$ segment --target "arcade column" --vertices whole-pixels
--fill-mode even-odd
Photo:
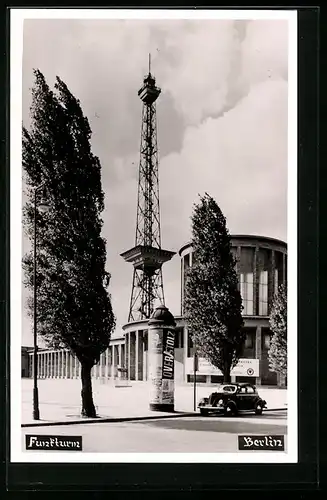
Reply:
[[[187,378],[188,376],[186,366],[187,366],[188,348],[189,336],[187,324],[186,323],[183,329],[183,347],[184,345],[183,352],[183,379],[184,383],[187,383]]]
[[[259,360],[259,375],[256,379],[256,385],[261,385],[261,374],[262,366],[261,368],[262,352],[262,331],[260,326],[257,326],[256,331],[255,350],[255,358]]]
[[[165,306],[159,306],[154,312],[148,323],[148,342],[150,398],[149,408],[154,411],[174,412],[174,364],[175,328],[176,324],[173,316]]]

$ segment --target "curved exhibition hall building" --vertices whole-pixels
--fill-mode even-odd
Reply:
[[[246,335],[243,353],[238,365],[232,372],[232,381],[240,382],[245,381],[261,385],[284,385],[288,382],[269,370],[268,353],[271,336],[269,325],[269,316],[273,298],[280,284],[286,284],[287,276],[287,244],[283,241],[267,237],[246,235],[231,235],[232,250],[236,259],[236,267],[243,304],[244,327]],[[113,379],[117,377],[122,367],[126,370],[128,380],[146,381],[148,377],[148,320],[125,323],[122,335],[113,337],[110,345],[106,352],[102,354],[99,364],[93,368],[93,377]],[[196,258],[191,245],[186,243],[179,251],[181,266],[181,315],[176,317],[175,354],[175,379],[177,383],[193,383],[193,358],[194,350],[186,322],[183,317],[183,302],[186,272]],[[79,362],[67,351],[38,350],[39,378],[57,377],[70,378],[80,377]],[[199,383],[218,383],[222,381],[221,373],[206,361],[200,358],[196,378]],[[31,374],[33,352],[24,351],[25,372]],[[29,360],[27,369],[27,355]]]
[[[267,237],[244,235],[231,235],[232,251],[236,260],[236,268],[243,305],[244,328],[246,335],[245,343],[240,366],[235,372],[234,381],[254,382],[258,385],[268,385],[285,384],[286,380],[277,380],[277,375],[269,370],[268,356],[271,334],[269,327],[269,316],[273,298],[279,286],[287,282],[287,245],[283,241]],[[196,256],[190,244],[186,244],[180,249],[179,254],[181,258],[181,302],[183,315],[183,299],[185,287],[185,278],[187,270],[192,264]],[[199,381],[213,382],[222,381],[221,376],[211,375],[209,367],[204,364],[203,369],[203,374],[199,375]],[[192,356],[193,348],[191,339],[186,336],[188,356]],[[186,380],[193,378],[186,374]]]

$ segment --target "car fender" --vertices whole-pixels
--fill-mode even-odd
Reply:
[[[205,397],[206,398],[201,398],[199,402],[198,407],[202,407],[208,405],[209,401],[209,398]]]

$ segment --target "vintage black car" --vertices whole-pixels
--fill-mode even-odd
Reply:
[[[258,415],[262,414],[263,409],[267,407],[266,401],[260,398],[256,388],[254,385],[247,383],[237,384],[225,384],[218,388],[218,392],[213,392],[208,398],[204,398],[200,400],[198,407],[200,411],[201,415],[208,415],[211,413],[219,413],[228,416],[235,416],[240,413],[250,412],[254,412]]]

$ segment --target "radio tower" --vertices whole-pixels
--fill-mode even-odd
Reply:
[[[175,253],[161,248],[160,214],[159,199],[158,157],[156,112],[156,101],[162,90],[157,87],[155,79],[151,73],[151,56],[149,53],[149,73],[144,79],[142,88],[137,92],[143,104],[140,153],[137,212],[135,244],[133,248],[121,254],[126,261],[132,263],[134,267],[132,289],[129,312],[128,322],[150,318],[154,308],[154,301],[156,300],[164,305],[164,297],[162,273],[162,264],[172,258]]]

